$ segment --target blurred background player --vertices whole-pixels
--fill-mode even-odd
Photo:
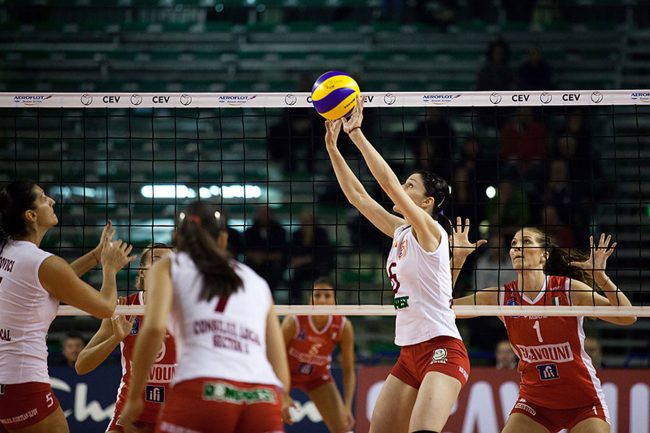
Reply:
[[[291,379],[291,385],[305,392],[317,407],[329,431],[333,433],[342,433],[350,431],[354,424],[352,408],[356,383],[354,346],[354,333],[352,323],[343,316],[316,315],[312,316],[286,316],[282,324],[282,329],[287,349]],[[328,278],[319,278],[313,284],[311,305],[336,305],[334,285]],[[331,374],[332,354],[336,345],[340,345],[340,356],[343,373],[344,398],[342,399]]]
[[[84,348],[86,343],[80,333],[72,331],[72,332],[67,333],[62,342],[61,357],[54,361],[50,360],[49,362],[68,366],[74,368],[76,360],[77,360],[79,355]]]
[[[140,329],[143,323],[143,316],[134,316],[128,319],[124,316],[116,315],[109,319],[104,319],[99,329],[79,356],[75,368],[80,376],[96,369],[120,344],[122,369],[123,373],[118,391],[114,414],[107,429],[107,433],[123,433],[123,429],[119,422],[120,414],[126,400],[131,372],[133,348]],[[147,382],[145,396],[145,407],[136,424],[142,433],[149,433],[154,431],[157,417],[168,391],[168,386],[174,375],[176,363],[176,357],[173,337],[166,331],[164,341],[157,353],[154,365]],[[146,247],[141,254],[139,270],[136,282],[137,292],[118,300],[121,305],[145,305],[147,301],[147,293],[145,289],[146,272],[152,265],[170,252],[170,246],[160,243],[155,243]]]
[[[247,266],[230,259],[227,253],[227,230],[220,212],[203,202],[192,202],[180,213],[174,240],[176,251],[154,264],[147,274],[146,288],[150,296],[145,308],[145,320],[134,349],[131,379],[126,403],[120,419],[126,433],[136,432],[135,422],[143,411],[143,394],[148,375],[166,331],[169,317],[171,332],[176,341],[178,356],[177,368],[170,393],[159,417],[157,432],[214,432],[217,425],[220,432],[262,433],[283,431],[282,420],[291,422],[288,411],[292,399],[288,395],[290,378],[283,338],[268,284]]]
[[[517,368],[518,361],[510,343],[508,340],[502,340],[497,343],[495,350],[496,369],[513,369]]]
[[[111,241],[114,232],[110,223],[105,226],[98,246],[86,255],[69,264],[61,258],[39,248],[42,240],[48,231],[59,222],[54,210],[54,200],[46,195],[44,190],[34,182],[18,181],[9,184],[0,190],[0,258],[4,264],[0,268],[0,356],[0,429],[30,433],[69,432],[67,421],[52,390],[48,373],[46,337],[50,324],[55,318],[60,300],[98,317],[107,319],[114,312],[117,296],[116,273],[135,257],[128,257],[132,247],[121,241]],[[79,278],[101,261],[104,284],[99,292]]]

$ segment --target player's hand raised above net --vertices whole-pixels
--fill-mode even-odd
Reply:
[[[101,258],[102,267],[104,268],[111,269],[117,272],[130,262],[136,260],[137,256],[133,255],[129,255],[133,248],[132,246],[120,240],[113,241],[107,241],[103,248]]]
[[[326,133],[325,138],[326,146],[335,148],[337,145],[338,137],[341,129],[342,123],[341,119],[336,120],[326,120],[325,123]]]
[[[348,134],[355,130],[360,128],[362,124],[363,118],[363,97],[359,95],[357,98],[357,104],[353,109],[350,116],[346,119],[347,118],[342,118],[343,126],[344,131]]]
[[[616,241],[610,245],[613,236],[602,233],[599,239],[598,246],[594,246],[594,237],[590,235],[590,257],[584,261],[572,261],[568,265],[593,272],[593,279],[600,288],[606,283],[608,278],[605,273],[608,258],[612,255],[617,245]]]
[[[488,240],[481,239],[475,242],[470,242],[469,237],[470,219],[467,218],[463,221],[461,217],[456,217],[456,223],[453,228],[452,233],[449,237],[449,241],[453,256],[456,257],[466,257],[470,255],[480,247],[487,244]]]

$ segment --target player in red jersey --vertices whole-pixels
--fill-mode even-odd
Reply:
[[[123,433],[123,428],[119,422],[120,413],[125,404],[131,372],[132,353],[139,330],[143,323],[143,316],[133,316],[128,320],[123,316],[116,315],[112,318],[103,320],[100,328],[80,354],[75,365],[77,372],[82,375],[94,370],[99,365],[120,345],[122,354],[121,358],[123,374],[119,388],[115,408],[115,412],[106,433]],[[158,414],[168,392],[168,387],[173,377],[176,363],[174,340],[168,331],[159,351],[147,382],[145,393],[145,407],[143,412],[136,423],[143,433],[153,432]],[[140,267],[135,287],[140,291],[119,299],[121,305],[144,305],[147,299],[147,294],[144,290],[145,284],[145,274],[149,267],[169,253],[171,247],[165,244],[156,243],[145,248],[141,254]]]
[[[521,432],[540,433],[557,432],[565,427],[572,433],[608,433],[610,429],[608,411],[598,377],[584,346],[583,317],[505,316],[501,319],[506,327],[510,341],[520,360],[518,368],[521,374],[520,395],[505,425],[503,433],[516,433]],[[591,236],[591,256],[559,248],[547,235],[535,228],[523,228],[516,233],[511,242],[510,255],[513,267],[518,274],[518,279],[498,288],[492,287],[453,301],[458,305],[513,305],[536,306],[560,305],[569,306],[631,306],[630,302],[605,273],[606,263],[616,247],[616,242],[610,246],[611,236],[601,235],[597,248]],[[466,245],[470,248],[454,248],[455,269],[461,268],[466,257],[473,249],[467,240],[467,227],[463,227],[458,219],[454,237],[456,246]],[[620,325],[629,325],[636,321],[636,317],[601,317],[606,321]],[[597,292],[599,287],[605,296]]]
[[[282,328],[287,349],[292,386],[304,391],[315,404],[321,414],[328,429],[333,433],[341,433],[350,431],[354,424],[352,406],[356,381],[354,354],[354,336],[352,324],[343,316],[326,316],[286,316],[282,324]],[[332,282],[327,278],[319,278],[313,283],[312,305],[335,305],[335,294]],[[343,372],[344,397],[343,400],[332,378],[330,368],[332,352],[338,343],[341,349],[341,361]]]

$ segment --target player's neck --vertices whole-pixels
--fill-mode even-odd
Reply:
[[[315,316],[311,316],[312,323],[314,327],[315,327],[317,331],[321,331],[327,324],[330,316],[326,315],[313,315]]]
[[[518,282],[518,286],[519,290],[523,292],[529,299],[535,299],[535,298],[543,288],[546,277],[543,271],[539,270],[531,270],[527,271],[519,272]]]
[[[13,240],[20,241],[25,241],[34,243],[37,247],[40,247],[40,244],[46,232],[41,233],[38,231],[32,231],[27,234],[23,236],[16,236],[12,237]]]

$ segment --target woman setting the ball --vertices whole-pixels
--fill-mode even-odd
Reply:
[[[442,431],[462,387],[467,381],[470,368],[468,355],[455,323],[455,316],[451,308],[452,282],[449,261],[448,234],[438,221],[449,196],[449,186],[443,178],[425,171],[418,171],[410,175],[403,186],[389,166],[360,130],[363,118],[363,98],[357,95],[356,105],[352,110],[349,119],[326,120],[326,147],[338,181],[348,200],[376,227],[393,240],[387,263],[387,270],[395,295],[394,304],[397,311],[395,343],[401,347],[400,355],[381,391],[371,418],[370,433],[430,433]],[[374,177],[394,204],[393,208],[401,217],[390,213],[370,197],[337,148],[337,138],[342,127],[361,153]]]

